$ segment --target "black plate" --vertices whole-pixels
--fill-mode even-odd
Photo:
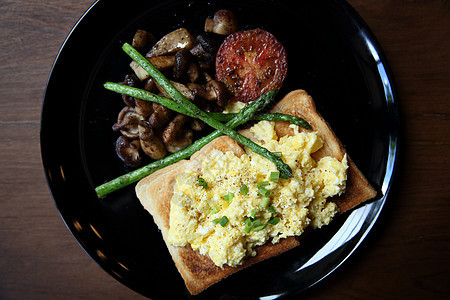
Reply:
[[[379,192],[379,196],[361,207],[336,219],[333,224],[306,237],[301,246],[286,253],[239,272],[208,289],[195,298],[289,296],[306,289],[323,279],[345,261],[359,245],[374,225],[385,203],[391,183],[396,158],[398,134],[398,112],[392,80],[386,60],[378,44],[365,23],[347,3],[338,0],[320,1],[142,1],[126,2],[98,1],[90,8],[73,29],[60,51],[49,78],[42,111],[41,146],[43,163],[54,201],[68,228],[85,251],[105,270],[119,281],[145,296],[176,299],[190,297],[171,259],[160,234],[151,217],[140,204],[131,187],[115,193],[102,200],[96,198],[94,187],[125,172],[114,153],[113,146],[116,137],[111,128],[122,105],[120,97],[104,90],[101,85],[106,81],[120,81],[129,71],[129,58],[120,50],[123,42],[130,41],[135,31],[142,28],[160,36],[183,25],[196,34],[202,30],[205,17],[222,8],[229,8],[238,15],[243,28],[261,27],[275,34],[288,50],[289,72],[281,96],[290,90],[301,88],[313,96],[320,111],[335,130],[356,163]]]

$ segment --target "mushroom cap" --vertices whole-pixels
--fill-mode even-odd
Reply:
[[[140,146],[139,140],[131,140],[124,136],[120,136],[116,141],[115,147],[115,151],[117,155],[125,164],[129,166],[134,167],[138,166],[142,162],[142,158],[139,152]]]
[[[138,125],[145,120],[142,115],[136,112],[135,108],[126,106],[122,109],[118,116],[117,122],[113,126],[113,131],[120,131],[125,136],[131,139],[135,139],[139,137]]]
[[[213,19],[212,32],[222,35],[228,35],[238,31],[239,28],[237,19],[234,13],[228,10],[222,9],[224,10],[220,10],[215,13]]]

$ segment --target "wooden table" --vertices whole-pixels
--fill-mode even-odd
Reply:
[[[392,68],[398,90],[402,121],[402,142],[399,169],[390,200],[380,222],[359,251],[330,277],[303,295],[305,299],[394,298],[428,299],[432,297],[443,298],[450,296],[450,134],[450,3],[444,0],[418,1],[387,1],[350,0],[350,2],[370,26],[383,48]],[[0,299],[138,299],[142,297],[113,279],[85,254],[65,227],[51,198],[45,179],[41,163],[39,139],[41,104],[47,77],[58,50],[72,26],[89,6],[92,0],[63,1],[53,0],[1,0],[0,5],[0,72],[2,79],[0,90],[0,173]]]

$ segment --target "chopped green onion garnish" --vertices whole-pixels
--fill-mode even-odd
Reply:
[[[257,219],[253,221],[252,224],[254,227],[258,227],[258,226],[262,225],[261,220],[259,219]]]
[[[263,181],[258,183],[257,182],[257,187],[259,188],[263,188],[268,185],[269,185],[269,182],[267,181]]]
[[[274,182],[278,182],[280,174],[280,172],[271,172],[270,175],[270,181]]]
[[[261,207],[264,208],[266,208],[268,205],[270,201],[270,198],[268,197],[264,197],[261,203]]]
[[[263,187],[262,187],[258,190],[259,194],[260,194],[265,197],[268,197],[270,194],[270,190],[268,190]]]
[[[254,209],[253,211],[252,209],[251,216],[253,218],[255,218],[256,214],[257,216],[258,210]]]
[[[232,192],[228,192],[228,194],[224,196],[224,200],[229,201],[227,202],[231,202],[234,197],[234,194]]]
[[[268,222],[269,223],[273,225],[275,225],[279,223],[280,219],[279,217],[271,217]]]
[[[199,185],[206,189],[210,188],[209,187],[208,184],[205,179],[204,179],[200,177],[199,176],[198,181]]]
[[[271,205],[269,207],[269,211],[272,213],[276,213],[276,212],[275,208]]]
[[[260,226],[255,226],[254,231],[258,231],[262,230],[266,227],[267,223],[266,224],[258,225]]]
[[[244,220],[245,226],[244,231],[247,233],[249,233],[251,230],[253,226],[252,219],[249,217],[248,217]]]
[[[213,214],[217,213],[218,211],[217,207],[213,206],[215,207],[213,207],[210,209],[210,213]]]
[[[248,191],[248,187],[244,184],[243,184],[240,189],[240,193],[244,196],[245,196],[247,195],[249,190]]]
[[[228,219],[226,216],[224,216],[217,222],[223,227],[225,227],[229,220]]]
[[[217,218],[212,221],[214,224],[220,223],[218,222],[220,221],[219,218]]]

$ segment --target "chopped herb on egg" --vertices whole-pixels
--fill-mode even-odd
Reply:
[[[267,181],[260,181],[262,182],[258,182],[257,185],[258,189],[264,188],[265,186],[269,185],[269,182]]]
[[[234,194],[232,192],[228,192],[228,194],[224,196],[224,200],[230,202],[231,202],[234,197]]]
[[[278,181],[280,177],[280,172],[271,172],[270,175],[270,181],[274,182],[278,182]]]
[[[271,217],[268,222],[269,223],[273,225],[275,225],[279,223],[280,219],[279,217]]]
[[[253,211],[252,209],[251,216],[253,218],[255,218],[258,212],[258,210],[254,209]]]
[[[252,217],[247,217],[244,221],[245,225],[244,230],[247,234],[251,232],[252,228],[255,232],[262,230],[269,224],[275,225],[279,223],[280,219],[281,218],[277,217],[272,216],[268,221],[268,222],[263,224],[261,220],[259,219],[255,219]]]
[[[217,222],[223,227],[225,227],[229,220],[228,219],[226,216],[224,216]]]
[[[215,218],[215,219],[211,221],[215,224],[219,223],[220,219],[219,218]]]
[[[261,203],[261,207],[264,208],[266,208],[268,205],[270,201],[270,198],[268,197],[264,197]]]
[[[254,232],[262,230],[267,226],[267,223],[263,224],[262,224],[258,226],[254,226],[256,227],[252,230],[256,231]]]
[[[258,190],[259,194],[260,194],[264,197],[268,197],[270,194],[270,190],[268,190],[263,187],[262,187]]]
[[[240,193],[244,196],[245,196],[247,195],[249,191],[247,186],[244,184],[243,184],[240,189]]]
[[[206,181],[206,180],[201,177],[199,177],[198,180],[199,185],[205,189],[208,189],[209,187],[207,182]]]
[[[255,228],[262,225],[262,223],[260,219],[257,219],[253,221],[252,224]]]
[[[272,213],[276,213],[276,212],[275,208],[271,205],[269,207],[269,211]]]
[[[210,213],[213,214],[217,213],[219,211],[217,207],[216,208],[215,206],[211,208]]]

